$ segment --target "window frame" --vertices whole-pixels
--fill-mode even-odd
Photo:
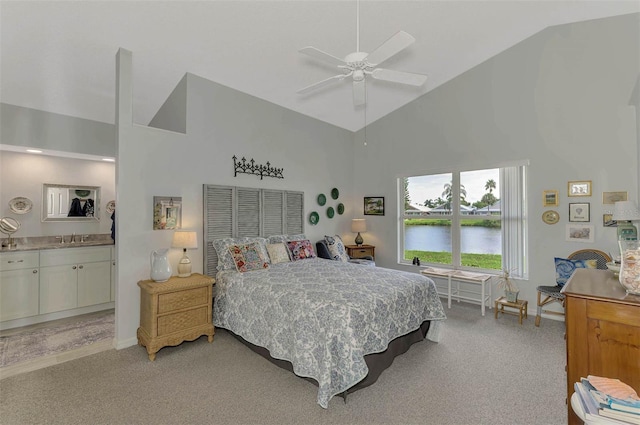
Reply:
[[[453,195],[451,209],[451,246],[452,264],[428,263],[422,264],[442,268],[449,268],[460,270],[474,271],[491,274],[500,274],[497,270],[465,266],[461,265],[461,220],[466,217],[460,213],[460,190],[461,174],[466,172],[493,169],[499,169],[500,177],[500,189],[501,213],[499,217],[490,213],[474,215],[473,217],[501,221],[502,245],[501,249],[502,269],[510,270],[512,276],[517,278],[528,279],[527,197],[526,192],[529,161],[519,161],[505,164],[472,166],[449,169],[431,170],[398,177],[398,244],[397,248],[398,258],[398,264],[409,265],[409,260],[404,258],[405,234],[404,219],[415,218],[405,214],[403,179],[414,177],[444,174],[451,174]]]

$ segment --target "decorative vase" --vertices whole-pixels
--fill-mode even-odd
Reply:
[[[512,302],[513,303],[517,302],[517,299],[519,291],[511,291],[505,290],[505,295],[508,302]]]
[[[151,252],[151,279],[157,282],[165,282],[171,277],[172,273],[172,269],[167,257],[168,249],[159,249]]]

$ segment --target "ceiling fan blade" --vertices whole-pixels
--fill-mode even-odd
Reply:
[[[299,50],[299,52],[321,60],[331,63],[335,65],[345,65],[346,63],[345,61],[311,46],[307,46]]]
[[[331,84],[335,82],[343,79],[349,75],[339,74],[312,84],[296,91],[298,92],[296,93],[303,94]]]
[[[365,79],[358,81],[353,80],[353,97],[354,105],[357,106],[364,105],[366,102]]]
[[[383,62],[415,42],[415,38],[409,34],[403,31],[399,31],[372,52],[366,57],[366,61],[373,66],[377,65]]]
[[[427,75],[390,70],[381,68],[377,68],[372,71],[371,76],[376,79],[397,83],[410,85],[415,86],[421,86],[425,83],[427,79]]]

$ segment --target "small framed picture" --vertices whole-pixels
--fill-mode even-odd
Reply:
[[[590,222],[590,203],[569,203],[569,222]]]
[[[614,192],[603,192],[603,204],[615,204],[615,202],[622,201],[627,201],[627,192],[625,191],[616,191]]]
[[[613,220],[613,214],[603,214],[603,226],[606,227],[617,227],[617,221],[615,220]]]
[[[181,229],[181,197],[171,197],[153,196],[153,209],[154,213],[153,220],[153,230],[166,230]]]
[[[566,240],[569,241],[575,242],[594,243],[594,226],[590,225],[576,224],[566,224]]]
[[[543,192],[543,207],[556,206],[558,206],[559,203],[558,198],[558,191],[556,190],[546,190],[544,191]]]
[[[384,216],[384,197],[364,197],[364,215],[375,215]]]
[[[592,181],[568,181],[568,196],[571,197],[587,196],[591,196],[592,192]]]

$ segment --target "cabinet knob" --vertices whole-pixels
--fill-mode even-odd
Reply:
[[[77,269],[77,266],[73,265],[75,266],[72,266],[72,269],[75,270]]]
[[[81,265],[80,264],[79,269],[83,269],[83,265]]]
[[[33,272],[34,274],[38,273],[38,270],[34,269]]]

